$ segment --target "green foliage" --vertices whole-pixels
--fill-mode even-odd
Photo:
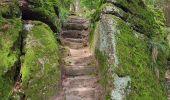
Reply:
[[[88,8],[90,10],[98,8],[103,0],[90,0],[92,1],[86,0],[81,0],[81,6],[84,7]]]
[[[160,6],[167,1],[169,0],[144,0],[147,5],[149,5]]]
[[[1,58],[0,63],[0,96],[2,100],[7,99],[10,94],[11,90],[12,92],[12,88],[14,81],[13,77],[14,79],[16,65],[19,59],[20,50],[19,49],[19,43],[20,33],[22,26],[20,19],[15,18],[13,19],[9,19],[7,20],[1,17],[0,18],[0,60]]]
[[[80,4],[83,11],[83,16],[90,17],[91,17],[91,16],[95,11],[95,10],[99,9],[102,4],[104,1],[105,0],[90,0],[92,1],[86,0],[81,0],[81,3]],[[84,16],[84,14],[85,14],[85,15]]]
[[[59,57],[58,50],[59,52],[59,47],[52,32],[48,26],[42,23],[38,22],[33,22],[34,25],[33,30],[27,33],[26,44],[24,51],[25,51],[25,56],[23,61],[21,73],[22,73],[22,82],[23,88],[25,92],[26,96],[27,99],[40,100],[45,100],[49,99],[49,97],[55,95],[53,94],[57,93],[58,87],[57,87],[59,83],[58,83],[60,78],[59,61]]]

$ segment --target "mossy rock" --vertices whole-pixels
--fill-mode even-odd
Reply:
[[[58,10],[54,8],[54,6],[58,6],[59,9],[59,7],[56,1],[52,0],[48,1],[50,0],[28,0],[27,3],[29,5],[25,5],[21,7],[22,11],[23,19],[30,20],[36,20],[41,21],[49,25],[50,27],[53,31],[54,32],[58,33],[61,29],[60,19],[57,17],[60,17],[56,14],[60,12],[58,11],[59,12],[55,11]]]
[[[19,4],[18,0],[11,0],[9,1],[5,0],[1,0],[0,3],[0,9],[1,7],[0,11],[0,15],[1,15],[5,18],[19,17],[21,13],[20,11]]]
[[[124,76],[129,75],[131,78],[131,93],[127,98],[131,100],[144,100],[142,99],[153,100],[157,99],[160,100],[166,100],[166,90],[164,86],[165,85],[164,82],[165,82],[164,77],[166,61],[166,59],[161,57],[161,55],[157,56],[165,60],[162,60],[158,59],[158,60],[157,64],[153,64],[150,51],[151,51],[148,45],[146,37],[141,35],[141,34],[134,31],[123,21],[113,16],[113,18],[117,23],[118,21],[117,28],[120,33],[116,35],[117,39],[117,47],[116,45],[117,51],[117,55],[119,59],[119,67],[116,71],[116,73],[120,76]],[[156,70],[159,71],[159,76],[157,76],[158,72],[157,74]]]
[[[16,18],[7,20],[1,17],[0,18],[0,60],[1,58],[0,63],[0,95],[1,99],[6,100],[10,95],[12,91],[12,88],[14,84],[14,80],[16,73],[16,68],[19,61],[20,49],[20,34],[22,27],[22,25],[20,19]]]
[[[127,99],[130,100],[144,100],[142,99],[153,100],[157,99],[160,100],[166,100],[166,91],[164,81],[165,83],[164,77],[166,61],[166,57],[159,53],[157,63],[153,63],[152,60],[151,53],[151,49],[148,44],[148,37],[144,35],[133,30],[134,29],[128,25],[130,24],[128,24],[120,18],[116,16],[108,14],[106,14],[101,16],[101,20],[98,21],[100,22],[96,22],[96,26],[92,37],[93,37],[91,42],[93,42],[92,45],[96,52],[96,57],[98,58],[102,85],[104,86],[107,92],[106,96],[107,99],[112,98],[109,96],[109,91],[111,92],[110,87],[114,87],[112,82],[114,81],[114,77],[110,77],[115,75],[115,73],[122,77],[126,76],[130,76],[131,80],[131,91],[129,95],[127,95]],[[158,79],[157,72],[155,71],[159,71],[159,77]],[[114,47],[113,42],[114,40],[116,44]],[[115,59],[119,59],[117,63]],[[117,49],[116,50],[115,52],[113,48]],[[114,56],[115,53],[117,57]],[[109,37],[112,36],[111,38]],[[114,57],[113,59],[111,58]]]
[[[161,35],[159,34],[163,35],[167,35],[165,34],[161,34],[162,32],[161,27],[164,26],[165,19],[163,13],[160,9],[157,9],[151,6],[147,6],[142,0],[135,0],[131,1],[127,0],[105,0],[112,3],[116,6],[123,10],[129,15],[126,19],[126,21],[130,23],[133,28],[137,31],[143,34],[144,34],[150,38],[154,36]]]
[[[21,72],[22,76],[22,81],[23,89],[27,99],[36,100],[46,100],[58,92],[58,87],[60,78],[59,59],[59,46],[55,38],[53,33],[49,27],[47,25],[40,22],[35,22],[31,23],[33,24],[32,30],[29,32],[27,32],[26,40],[26,44],[24,49],[25,53],[24,60],[23,60]]]

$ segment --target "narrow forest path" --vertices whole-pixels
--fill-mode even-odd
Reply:
[[[96,61],[94,56],[90,51],[88,45],[88,36],[89,32],[88,31],[89,21],[84,18],[73,16],[71,17],[69,17],[67,22],[64,26],[61,36],[61,41],[63,45],[63,46],[67,47],[69,52],[70,52],[69,55],[63,58],[62,73],[62,91],[59,96],[54,99],[56,100],[103,100],[102,97],[102,90],[100,85],[99,84],[99,79],[97,73],[97,66]]]

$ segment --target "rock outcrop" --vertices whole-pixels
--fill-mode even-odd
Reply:
[[[0,60],[0,99],[4,100],[11,99],[40,99],[44,100],[48,99],[52,96],[58,91],[58,87],[60,79],[59,56],[59,45],[56,40],[55,34],[51,31],[58,32],[61,27],[60,23],[55,10],[53,6],[49,6],[44,8],[41,6],[47,3],[51,3],[52,2],[47,2],[35,0],[27,0],[25,1],[21,0],[19,3],[19,0],[1,0],[0,3]],[[33,22],[23,25],[24,21],[22,19],[26,19],[35,20],[39,20],[43,22]],[[22,10],[28,10],[33,12],[29,13]],[[31,15],[31,13],[34,13],[35,15]],[[49,26],[45,25],[46,22]],[[26,34],[23,30],[27,31]]]
[[[90,36],[91,46],[94,50],[100,66],[100,72],[102,83],[106,90],[106,94],[110,95],[110,99],[117,100],[121,100],[125,99],[129,100],[148,99],[155,99],[166,100],[166,90],[164,86],[165,81],[164,77],[166,62],[166,52],[168,52],[168,47],[166,38],[166,34],[164,28],[165,27],[164,22],[164,17],[162,11],[156,11],[152,8],[148,7],[142,0],[132,0],[134,1],[126,0],[105,0],[106,2],[96,12],[93,17],[92,22],[93,22],[91,35]],[[123,82],[122,86],[127,88],[115,88],[117,82]]]
[[[23,51],[25,55],[24,55],[21,68],[22,80],[22,91],[23,91],[25,95],[25,99],[41,100],[45,100],[50,99],[50,97],[54,95],[57,91],[59,86],[60,77],[59,60],[59,45],[58,45],[53,33],[49,27],[43,23],[41,22],[34,22],[34,21],[29,23],[31,27],[30,28],[24,28],[26,29],[26,33],[25,42],[24,40],[25,45]],[[25,26],[26,27],[27,23]]]

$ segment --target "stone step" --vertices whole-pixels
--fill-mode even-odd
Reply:
[[[67,46],[72,49],[77,49],[82,48],[86,46],[87,45],[83,43],[73,42],[63,39],[62,39],[61,43],[66,46]]]
[[[70,76],[75,76],[88,75],[96,74],[96,67],[94,66],[79,66],[73,65],[75,66],[66,66],[64,67],[64,71],[65,75]]]
[[[170,65],[170,61],[167,61],[167,65]]]
[[[74,23],[83,24],[81,23],[85,24],[83,23],[89,24],[90,22],[88,20],[84,19],[75,19],[71,18],[67,20],[67,23]]]
[[[66,42],[67,41],[78,43],[81,43],[86,42],[82,39],[80,39],[78,38],[79,39],[72,38],[65,38]]]
[[[69,66],[73,66],[75,65],[79,66],[77,65],[82,66],[87,66],[91,65],[92,66],[96,66],[96,62],[94,56],[90,55],[90,54],[86,56],[86,55],[82,53],[83,54],[78,54],[83,56],[72,55],[71,53],[71,56],[69,56],[63,59],[65,63],[65,65]]]
[[[64,32],[63,30],[61,36],[64,38],[83,38],[88,36],[89,32],[87,31],[73,30],[65,30]]]
[[[75,21],[79,20],[80,21],[88,21],[86,18],[77,16],[69,16],[67,20],[71,20]]]
[[[95,88],[71,88],[73,89],[69,89],[65,91],[66,96],[66,100],[94,100],[95,92]]]
[[[71,95],[67,95],[65,100],[96,100],[92,98],[82,97],[84,98],[77,96]]]
[[[93,54],[90,52],[89,48],[85,47],[87,48],[77,49],[70,49],[70,53],[72,57],[84,58],[85,56],[85,58],[88,57],[95,58],[91,55]],[[80,55],[81,55],[81,56],[80,57]]]
[[[64,38],[82,38],[82,34],[81,36],[82,32],[83,31],[77,30],[65,30],[64,32],[63,30],[61,36]]]
[[[73,88],[78,87],[76,88],[84,87],[88,87],[95,88],[96,84],[97,84],[98,80],[96,77],[92,76],[77,76],[75,77],[69,77],[63,80],[63,87],[69,89],[69,88]]]
[[[91,55],[91,56],[84,57],[80,58],[77,60],[75,60],[75,63],[73,64],[80,65],[85,65],[83,66],[91,65],[95,65],[96,63],[94,56]],[[73,59],[77,59],[75,58],[77,57],[73,57]]]
[[[63,29],[66,30],[87,30],[89,26],[89,23],[66,23],[64,24],[63,25]]]

